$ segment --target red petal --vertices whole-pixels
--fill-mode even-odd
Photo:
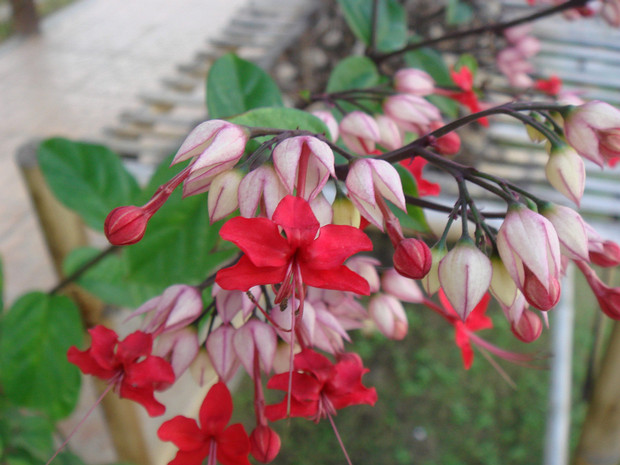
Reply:
[[[335,269],[327,270],[319,270],[306,266],[303,262],[300,265],[303,282],[308,285],[319,288],[353,292],[362,295],[370,295],[369,285],[366,279],[355,273],[343,265]]]
[[[131,365],[126,369],[125,374],[124,382],[136,387],[143,386],[147,386],[151,387],[154,383],[163,383],[172,384],[175,380],[175,376],[171,366],[167,361],[160,357],[156,356],[150,356],[141,362]]]
[[[251,287],[264,284],[277,284],[282,282],[285,278],[287,269],[287,265],[280,267],[256,267],[245,254],[235,265],[218,271],[216,277],[216,283],[222,288],[228,290],[235,290],[248,291]]]
[[[351,226],[335,225],[330,224],[321,228],[317,239],[313,241],[308,247],[303,248],[300,252],[300,260],[315,269],[331,269],[343,264],[345,260],[352,255],[362,251],[368,251],[372,250],[373,245],[371,240],[359,229]]]
[[[142,405],[146,409],[149,416],[158,416],[165,413],[165,406],[156,400],[154,396],[154,387],[135,387],[123,381],[120,385],[119,394],[120,398],[126,398],[134,401]]]
[[[296,370],[312,373],[319,383],[323,384],[329,380],[333,376],[334,364],[325,356],[310,349],[305,349],[295,355],[294,362],[294,366]]]
[[[199,449],[210,442],[198,426],[196,420],[181,416],[177,416],[161,424],[157,432],[158,437],[163,441],[172,441],[180,450],[187,451],[194,451]]]
[[[281,200],[272,217],[274,222],[281,226],[284,230],[291,248],[295,249],[303,244],[311,243],[315,238],[320,225],[313,212],[308,202],[302,198],[288,195]]]
[[[107,369],[100,366],[93,358],[90,354],[91,350],[83,351],[78,350],[74,345],[68,349],[67,358],[69,362],[77,366],[85,374],[93,375],[101,379],[106,380],[113,378],[118,373],[118,369]]]
[[[119,341],[116,356],[124,365],[133,363],[137,359],[141,357],[150,355],[152,350],[152,343],[153,339],[151,334],[148,334],[141,331],[137,331],[130,334],[122,341],[120,343]]]
[[[115,350],[118,339],[117,334],[112,330],[101,325],[98,325],[93,328],[88,330],[91,336],[91,346],[88,351],[93,360],[102,368],[111,370],[117,368],[118,362],[115,354]]]
[[[465,369],[468,369],[472,366],[474,355],[470,342],[468,334],[464,328],[464,324],[460,321],[457,321],[455,325],[455,340],[457,345],[460,349]]]
[[[313,401],[318,400],[323,383],[319,382],[316,378],[311,375],[304,373],[294,372],[292,375],[292,385],[293,397],[301,401]],[[272,389],[281,390],[288,393],[289,385],[289,373],[287,372],[272,376],[267,383],[267,388]]]
[[[204,459],[208,456],[209,450],[208,445],[198,450],[192,451],[179,451],[174,458],[168,465],[202,465]]]
[[[251,218],[235,217],[226,222],[220,230],[220,236],[224,239],[233,242],[245,253],[255,266],[260,267],[279,267],[287,264],[291,253],[287,240],[280,234],[277,224],[266,218]]]
[[[290,404],[290,412],[288,412],[288,402],[286,396],[283,401],[278,404],[270,405],[265,406],[264,412],[267,419],[271,422],[290,417],[298,417],[313,418],[317,413],[319,404],[318,400],[301,402],[292,397]]]
[[[202,431],[207,435],[215,436],[222,432],[230,420],[233,409],[232,398],[226,385],[222,382],[218,382],[210,388],[200,408],[199,417]]]
[[[490,294],[487,293],[476,306],[469,315],[466,320],[465,324],[470,331],[478,331],[484,329],[488,329],[493,327],[493,322],[489,317],[485,315],[486,310],[491,298]]]
[[[351,405],[364,404],[374,405],[377,399],[377,395],[374,388],[368,388],[363,385],[361,379],[364,373],[369,371],[363,367],[361,359],[355,354],[348,354],[346,358],[337,363],[334,368],[334,373],[332,378],[326,386],[324,392],[330,399],[337,410]]]
[[[217,448],[216,452],[217,460],[223,465],[250,465],[248,458],[250,451],[250,444],[248,436],[242,424],[234,424],[224,430],[217,438]]]

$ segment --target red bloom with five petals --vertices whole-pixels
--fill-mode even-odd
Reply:
[[[199,413],[200,427],[196,420],[181,416],[177,416],[163,423],[158,430],[158,435],[161,440],[173,442],[179,449],[175,457],[168,465],[201,465],[206,457],[209,457],[207,465],[214,465],[217,461],[223,465],[250,465],[248,458],[250,450],[250,442],[244,427],[239,423],[226,427],[231,418],[233,409],[232,398],[225,383],[219,382],[210,389],[201,406]]]
[[[305,349],[294,357],[294,371],[292,375],[292,393],[289,406],[288,395],[281,403],[265,406],[265,415],[269,421],[274,421],[288,417],[304,417],[317,422],[322,418],[335,414],[337,410],[351,405],[364,404],[374,405],[377,399],[376,389],[364,387],[360,378],[369,370],[363,367],[361,359],[357,354],[353,353],[342,354],[338,362],[334,364],[326,357],[310,349]],[[267,383],[267,388],[289,391],[289,373],[282,373],[273,376]]]
[[[117,334],[112,330],[100,325],[89,330],[92,340],[91,347],[84,351],[80,351],[74,346],[70,347],[67,354],[68,361],[78,366],[84,374],[90,374],[114,384],[120,397],[133,400],[144,406],[150,416],[162,415],[165,411],[165,406],[154,398],[154,390],[161,385],[168,385],[174,382],[175,378],[173,371],[169,363],[160,357],[151,355],[152,349],[152,335],[139,331],[130,334],[124,340],[119,342]]]
[[[366,280],[342,264],[350,256],[358,252],[372,250],[372,241],[358,228],[340,225],[327,225],[322,228],[305,199],[288,195],[282,200],[274,212],[273,219],[236,217],[229,220],[220,230],[221,237],[236,244],[244,253],[238,263],[217,273],[216,282],[222,289],[247,291],[252,287],[258,285],[283,283],[275,299],[276,303],[291,295],[293,285],[299,290],[303,284],[320,288],[348,291],[368,295],[369,287]],[[284,230],[285,236],[280,233],[280,227]]]

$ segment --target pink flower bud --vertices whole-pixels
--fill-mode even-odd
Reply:
[[[492,267],[489,258],[475,246],[471,239],[465,238],[460,240],[457,244],[439,263],[438,274],[442,289],[454,309],[460,317],[464,321],[486,293],[491,283]]]
[[[545,207],[540,209],[540,213],[551,222],[555,229],[560,243],[560,249],[561,253],[571,259],[575,259],[589,261],[588,244],[588,239],[583,219],[577,212],[568,207],[553,204],[549,204]]]
[[[607,163],[612,166],[620,159],[620,110],[606,103],[599,101],[591,101],[572,110],[565,118],[564,126],[566,138],[570,145],[583,157],[592,161],[602,167]]]
[[[216,282],[212,289],[212,295],[215,299],[218,315],[224,323],[230,323],[237,314],[241,312],[244,320],[248,317],[250,313],[257,305],[248,297],[247,292],[235,290],[230,290],[222,289]],[[261,293],[260,287],[257,286],[250,289],[251,294],[257,299]]]
[[[281,441],[279,435],[269,427],[265,425],[258,425],[250,435],[250,452],[256,460],[262,463],[268,463],[274,460],[278,454],[281,446]]]
[[[273,157],[274,167],[279,178],[289,194],[294,194],[296,189],[300,189],[299,183],[303,182],[303,192],[300,193],[303,198],[309,201],[315,198],[323,188],[328,180],[330,175],[335,177],[334,166],[334,156],[330,147],[324,142],[312,136],[299,136],[286,139],[277,145],[273,151]],[[303,175],[303,179],[298,178]]]
[[[406,277],[397,272],[393,267],[383,273],[381,280],[381,287],[383,291],[391,295],[404,302],[417,303],[422,303],[424,299],[424,296],[417,283],[415,280]]]
[[[435,83],[433,78],[426,72],[415,68],[405,68],[396,72],[394,76],[394,87],[399,92],[420,96],[431,95],[434,91],[434,87]]]
[[[394,268],[403,276],[414,279],[421,279],[429,273],[432,262],[432,257],[430,249],[422,240],[411,238],[406,238],[401,241],[396,248],[393,258]]]
[[[386,115],[393,119],[402,129],[418,134],[426,133],[429,127],[431,122],[437,120],[441,119],[439,110],[433,104],[421,97],[408,94],[399,94],[386,98],[383,104],[383,109]]]
[[[124,206],[116,208],[109,213],[104,223],[104,232],[108,240],[111,244],[119,246],[124,245],[130,245],[139,242],[144,235],[148,221],[152,215],[147,212],[144,208],[135,206]]]
[[[332,142],[336,142],[339,137],[339,130],[338,123],[331,112],[326,110],[319,110],[311,112],[311,113],[322,121],[327,127],[329,131],[329,137]]]
[[[233,346],[233,339],[236,329],[228,324],[223,324],[213,331],[208,337],[206,343],[206,348],[214,369],[222,381],[226,383],[230,381],[237,371],[240,363]]]
[[[249,136],[249,131],[245,128],[223,120],[209,120],[196,127],[186,138],[173,160],[172,165],[192,158],[189,175],[184,182],[183,195],[187,196],[205,192],[209,189],[211,182],[216,175],[232,168],[243,155]]]
[[[346,265],[349,269],[362,276],[369,283],[370,293],[378,292],[380,287],[380,279],[377,270],[377,266],[381,265],[380,261],[371,257],[361,255],[357,255],[347,260]]]
[[[355,160],[350,168],[345,182],[348,196],[361,213],[368,221],[382,230],[384,218],[376,199],[378,195],[393,203],[406,212],[406,203],[400,177],[394,166],[383,160],[368,158]]]
[[[399,126],[390,117],[383,115],[376,115],[375,118],[379,129],[380,137],[379,144],[390,151],[395,150],[403,146],[403,135]]]
[[[440,261],[444,258],[447,253],[447,250],[444,244],[438,243],[430,249],[432,256],[432,261],[430,269],[426,276],[422,280],[422,285],[424,289],[429,296],[433,295],[440,289],[440,285],[438,271]]]
[[[542,320],[533,312],[531,310],[525,309],[522,314],[518,322],[513,322],[511,325],[511,330],[516,337],[523,342],[528,343],[532,342],[539,338],[542,332]]]
[[[239,207],[238,192],[238,188],[243,176],[238,170],[230,170],[215,176],[210,186],[208,197],[208,207],[210,222],[212,224],[234,212]]]
[[[233,338],[233,345],[238,358],[250,376],[254,378],[259,375],[255,371],[255,361],[257,355],[260,361],[260,365],[265,373],[269,373],[272,369],[277,343],[277,338],[275,330],[272,326],[253,317],[237,330]]]
[[[620,27],[620,0],[603,0],[603,5],[601,11],[601,16],[610,26],[615,27]]]
[[[163,334],[157,338],[153,354],[161,357],[170,362],[176,378],[177,379],[188,369],[195,359],[199,351],[199,346],[196,331],[191,328],[185,327]]]
[[[582,158],[570,147],[565,146],[561,148],[552,148],[545,170],[546,176],[551,185],[562,194],[579,206],[585,187],[585,166]]]
[[[589,250],[589,260],[596,265],[603,267],[612,267],[620,265],[620,246],[616,243],[610,240],[606,240],[601,243],[602,250]]]
[[[369,312],[370,316],[375,323],[380,332],[385,336],[391,339],[400,340],[406,336],[408,328],[408,323],[404,309],[400,301],[391,295],[379,293],[372,298],[369,303]]]
[[[345,116],[341,121],[339,127],[341,137],[346,147],[355,153],[361,155],[366,155],[372,153],[375,149],[375,145],[380,139],[380,132],[376,122],[372,117],[365,113],[360,111],[353,111]]]
[[[248,218],[254,217],[259,206],[260,206],[262,215],[271,218],[277,206],[280,202],[287,194],[286,189],[278,177],[274,169],[269,165],[265,164],[247,174],[240,183],[238,190],[239,208],[241,216]]]
[[[561,270],[560,249],[559,239],[552,224],[541,215],[530,210],[522,205],[511,205],[497,236],[497,245],[500,256],[509,273],[529,303],[541,310],[548,310],[556,304],[560,296],[560,285],[559,278]]]
[[[197,319],[201,315],[203,308],[203,303],[200,292],[195,287],[184,285],[174,285],[167,288],[162,295],[153,298],[143,304],[130,315],[127,319],[140,315],[147,314],[146,318],[142,325],[142,331],[158,335],[163,333],[172,332],[187,326]]]

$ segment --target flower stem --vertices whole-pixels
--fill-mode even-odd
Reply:
[[[330,413],[326,413],[329,420],[341,449],[343,452],[346,459],[348,465],[352,465],[351,459],[350,458],[347,452],[343,442],[333,419],[332,415]]]

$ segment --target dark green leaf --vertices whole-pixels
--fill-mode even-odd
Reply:
[[[392,208],[401,223],[401,226],[405,229],[411,229],[423,233],[430,232],[430,228],[427,222],[423,209],[419,207],[407,204],[407,212],[406,214],[398,208]],[[416,181],[415,179],[409,171],[397,163],[396,168],[400,176],[404,193],[417,198],[418,192]]]
[[[77,281],[79,285],[108,304],[131,308],[135,308],[150,298],[159,294],[163,291],[164,287],[157,284],[132,282],[128,277],[128,267],[124,254],[107,256],[96,265],[80,276]],[[66,274],[71,273],[100,253],[98,249],[91,247],[85,247],[74,250],[68,255],[63,264],[63,269]]]
[[[345,90],[369,88],[379,84],[380,77],[377,68],[373,61],[366,57],[360,56],[350,56],[339,62],[332,71],[327,84],[327,92],[336,92]]]
[[[66,360],[66,352],[70,346],[80,344],[83,337],[82,325],[78,309],[67,296],[50,296],[41,292],[33,292],[23,296],[17,300],[3,318],[2,334],[0,338],[0,374],[4,393],[14,404],[44,411],[53,418],[58,419],[66,416],[72,411],[77,401],[80,385],[80,371]]]
[[[459,107],[458,103],[454,100],[444,96],[438,95],[430,95],[425,97],[442,112],[441,113],[452,118],[456,118],[459,114]]]
[[[478,69],[478,63],[476,59],[473,55],[469,54],[462,54],[459,58],[454,68],[458,71],[461,67],[466,66],[472,72],[472,76],[475,77]]]
[[[62,450],[55,459],[55,464],[62,465],[86,465],[84,461],[77,455],[67,450]]]
[[[101,145],[72,141],[60,138],[53,138],[45,141],[39,146],[38,159],[45,178],[53,193],[64,205],[78,213],[90,227],[102,231],[105,218],[112,209],[121,205],[133,204],[140,191],[136,181],[124,168],[118,155]]]
[[[449,0],[446,9],[446,23],[449,25],[456,25],[468,22],[472,19],[473,15],[473,11],[471,6],[459,0]]]
[[[13,463],[24,463],[36,465],[43,463],[50,457],[53,452],[53,434],[54,428],[51,422],[39,415],[36,415],[14,407],[10,407],[2,411],[2,434],[3,438],[6,442],[5,449],[12,458],[8,458],[8,462]]]
[[[211,66],[207,79],[207,96],[206,100],[208,113],[211,118],[224,118],[239,114],[259,107],[282,106],[282,96],[277,86],[273,80],[266,72],[256,65],[230,53],[221,57]]]
[[[452,86],[454,85],[448,68],[445,63],[440,53],[430,48],[423,48],[416,50],[405,53],[405,61],[408,66],[424,70],[431,75],[439,86]]]
[[[310,113],[300,110],[292,108],[280,107],[282,108],[263,108],[252,110],[237,116],[230,119],[231,122],[252,127],[266,127],[291,130],[299,129],[308,131],[319,134],[327,134],[328,130],[325,124],[319,119]]]
[[[401,48],[405,45],[407,38],[406,14],[402,5],[396,0],[378,0],[378,12],[376,38],[376,47],[378,51],[387,52]],[[346,21],[355,36],[367,46],[371,46],[373,0],[338,0]]]

